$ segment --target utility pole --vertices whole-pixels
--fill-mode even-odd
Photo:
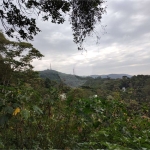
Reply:
[[[73,67],[73,75],[75,75],[75,71]]]
[[[51,67],[51,62],[50,65],[50,70],[52,70]]]

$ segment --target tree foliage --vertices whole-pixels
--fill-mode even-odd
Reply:
[[[9,64],[13,70],[22,70],[31,69],[34,67],[31,64],[31,63],[33,59],[44,57],[43,56],[38,50],[34,48],[32,44],[24,42],[16,42],[10,41],[6,39],[2,32],[0,32],[0,51],[1,59],[3,56],[3,62],[4,60],[5,64]]]
[[[33,16],[39,15],[37,16],[42,15],[43,22],[50,19],[52,23],[56,23],[61,24],[65,21],[64,14],[69,13],[70,18],[70,22],[72,25],[73,34],[74,38],[74,42],[79,45],[79,49],[82,49],[82,44],[86,36],[90,34],[94,29],[96,23],[101,21],[102,15],[106,10],[106,8],[102,7],[104,0],[2,0],[0,4],[0,19],[3,26],[8,36],[13,37],[17,32],[17,37],[19,37],[23,39],[27,39],[32,40],[34,35],[41,31],[40,30],[37,26],[35,17]]]

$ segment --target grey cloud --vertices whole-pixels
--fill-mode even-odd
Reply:
[[[125,1],[110,1],[108,4],[108,9],[110,6],[111,10],[112,11],[108,11],[108,14],[104,16],[104,22],[107,22],[104,24],[107,24],[107,28],[106,29],[108,33],[106,36],[107,37],[105,42],[105,37],[104,39],[102,36],[102,42],[113,43],[111,42],[116,42],[120,44],[125,44],[130,41],[135,40],[142,36],[143,35],[148,32],[150,32],[150,27],[149,29],[150,23],[150,19],[148,15],[148,12],[143,10],[150,10],[145,8],[148,8],[150,4],[150,1],[145,1],[148,3],[145,3],[142,5],[141,1],[131,1],[127,0]],[[140,15],[144,17],[146,17],[146,19],[141,22],[139,26],[136,26],[136,25],[138,21],[138,17],[137,19],[133,19],[133,16],[137,16],[135,15]],[[116,14],[120,15],[120,18],[119,16],[118,18]],[[134,23],[135,21],[135,25],[131,25]],[[126,32],[129,30],[131,32]]]
[[[72,30],[67,17],[65,23],[61,25],[52,24],[50,21],[46,22],[41,21],[41,19],[39,16],[37,23],[42,32],[37,35],[31,43],[45,56],[41,61],[35,60],[33,62],[36,70],[41,70],[48,69],[51,62],[52,68],[62,72],[71,73],[74,67],[76,74],[80,75],[99,74],[117,73],[140,74],[150,74],[150,42],[149,44],[150,36],[150,16],[149,18],[150,10],[149,8],[150,4],[150,0],[109,0],[107,3],[108,7],[107,10],[107,14],[103,15],[102,22],[96,26],[96,31],[101,38],[98,45],[96,42],[97,40],[95,35],[86,39],[85,48],[88,51],[83,54],[77,50],[77,45],[73,41]],[[104,31],[101,26],[101,25],[107,25]],[[102,35],[106,30],[107,34]]]
[[[44,64],[44,60],[55,62],[53,67],[60,71],[68,73],[72,72],[72,68],[75,67],[77,74],[83,75],[92,73],[93,74],[117,73],[121,73],[138,74],[143,73],[150,74],[147,67],[150,67],[150,46],[149,42],[150,34],[150,16],[149,18],[150,10],[149,8],[150,4],[149,0],[140,1],[142,0],[111,0],[106,3],[108,3],[107,14],[103,16],[101,24],[103,25],[107,25],[106,30],[107,34],[103,34],[104,30],[102,30],[101,25],[96,25],[96,30],[101,37],[100,44],[96,44],[96,39],[93,34],[93,37],[87,39],[87,43],[85,45],[86,50],[95,53],[95,55],[88,58],[84,58],[80,61],[74,57],[80,56],[76,46],[73,42],[73,38],[70,24],[67,22],[63,25],[56,25],[49,23],[38,22],[40,27],[41,27],[42,31],[35,39],[36,40],[32,43],[46,56],[41,63],[46,67]],[[62,38],[56,36],[57,33],[61,33]],[[53,40],[56,38],[56,41]],[[94,52],[97,51],[97,53]]]

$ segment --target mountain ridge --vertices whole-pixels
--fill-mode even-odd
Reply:
[[[126,76],[130,78],[133,76],[126,74],[116,74],[100,75],[95,75],[85,76],[81,76],[69,74],[64,73],[54,70],[46,69],[48,70],[39,71],[40,77],[45,79],[48,78],[51,80],[55,81],[59,83],[63,83],[71,87],[79,87],[85,84],[88,79],[91,78],[91,79],[102,78],[102,79],[105,78],[116,79],[120,79],[124,76]]]
[[[84,76],[69,74],[60,72],[55,70],[47,69],[48,70],[43,70],[38,72],[40,73],[44,72],[49,74],[50,73],[56,73],[60,74],[67,75],[75,76],[84,78],[89,77],[95,78],[99,77],[104,78],[108,78],[108,77],[113,79],[122,78],[124,76],[126,76],[130,78],[134,75],[124,74],[117,74],[113,73],[109,74],[95,75]]]

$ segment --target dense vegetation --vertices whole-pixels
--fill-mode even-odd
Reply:
[[[30,43],[15,43],[6,39],[2,33],[0,35],[0,148],[3,149],[122,149],[150,149],[150,133],[149,129],[150,123],[150,93],[149,89],[150,81],[150,76],[141,75],[130,78],[125,77],[122,79],[104,79],[98,78],[94,79],[89,77],[84,85],[79,88],[71,88],[60,82],[58,83],[49,79],[44,79],[40,78],[38,73],[32,70],[33,68],[31,64],[32,59],[37,58],[41,58],[42,56]],[[66,93],[67,97],[66,100],[62,100],[60,96],[61,93]],[[26,55],[21,53],[25,50],[29,52]],[[95,94],[99,97],[90,97]],[[124,86],[125,90],[121,90]]]

